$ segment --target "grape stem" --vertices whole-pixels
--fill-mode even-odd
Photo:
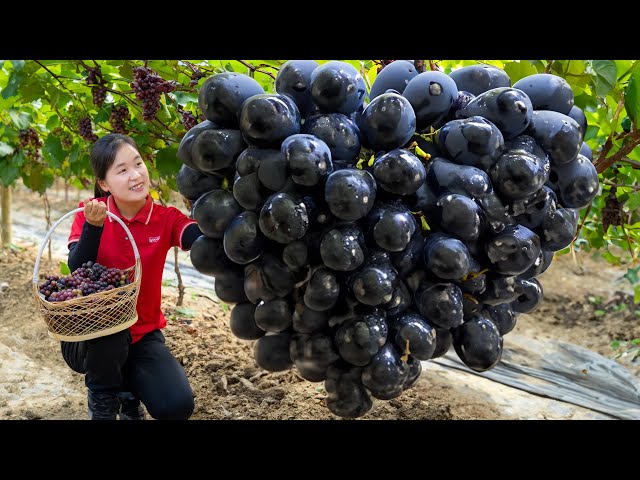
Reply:
[[[255,72],[261,73],[266,75],[270,77],[274,80],[275,80],[275,76],[271,73],[263,70],[261,67],[264,67],[271,68],[277,71],[277,70],[279,70],[274,67],[268,65],[262,64],[261,65],[256,67],[250,63],[243,60],[237,60],[237,61],[245,66],[250,69],[251,75],[249,75],[253,78]]]
[[[421,73],[425,72],[426,70],[425,60],[414,60],[414,66],[416,70],[416,72]]]

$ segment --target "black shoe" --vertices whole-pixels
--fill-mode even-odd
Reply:
[[[139,399],[138,399],[130,392],[120,392],[118,396],[121,406],[119,413],[120,420],[145,420],[144,410]]]
[[[115,393],[107,392],[94,392],[88,388],[88,412],[90,420],[115,420],[120,407],[120,401]]]

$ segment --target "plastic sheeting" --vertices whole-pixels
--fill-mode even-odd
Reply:
[[[536,340],[514,334],[509,334],[505,336],[502,359],[497,366],[487,372],[475,372],[462,363],[452,347],[446,355],[430,361],[446,367],[461,370],[533,394],[573,404],[620,419],[640,420],[640,380],[629,372],[625,367],[592,351],[573,344],[552,340]]]

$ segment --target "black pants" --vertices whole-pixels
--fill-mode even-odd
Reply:
[[[68,365],[76,372],[85,374],[85,385],[94,392],[117,392],[130,391],[144,404],[149,414],[156,419],[188,419],[194,411],[194,402],[193,393],[184,370],[166,346],[164,337],[160,330],[151,331],[135,343],[131,345],[131,336],[128,329],[111,335],[81,342],[61,342],[62,355]]]

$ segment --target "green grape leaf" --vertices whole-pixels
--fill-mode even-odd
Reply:
[[[13,154],[14,150],[14,148],[10,145],[4,142],[0,142],[0,157],[2,157]]]
[[[596,73],[595,86],[596,84],[596,95],[601,96],[607,95],[615,86],[617,79],[617,67],[615,62],[611,60],[595,60],[593,63],[593,67]]]
[[[160,175],[166,177],[175,176],[183,163],[177,158],[177,146],[169,147],[159,150],[156,155],[156,167]]]
[[[20,172],[17,165],[16,165],[9,159],[5,157],[5,158],[0,159],[0,181],[3,185],[7,186],[12,185],[15,181],[20,176]]]
[[[62,261],[61,260],[59,264],[60,268],[60,271],[61,275],[65,276],[71,274],[69,266],[64,262]]]
[[[511,80],[511,84],[513,84],[519,80],[526,77],[530,75],[537,74],[538,72],[535,66],[528,61],[514,61],[506,64],[504,68],[505,72],[507,73]]]
[[[625,95],[625,108],[630,118],[637,124],[637,121],[640,115],[640,62],[634,69],[626,88]]]
[[[19,111],[15,109],[10,109],[8,112],[12,122],[18,129],[25,129],[29,127],[31,123],[31,115],[28,113]]]
[[[18,94],[19,88],[21,83],[27,75],[24,71],[19,71],[15,70],[11,72],[11,73],[6,87],[2,89],[1,95],[5,99],[14,96]]]
[[[44,157],[48,160],[50,165],[55,168],[60,168],[65,158],[60,139],[53,135],[48,135],[44,143],[43,147],[43,151]]]

